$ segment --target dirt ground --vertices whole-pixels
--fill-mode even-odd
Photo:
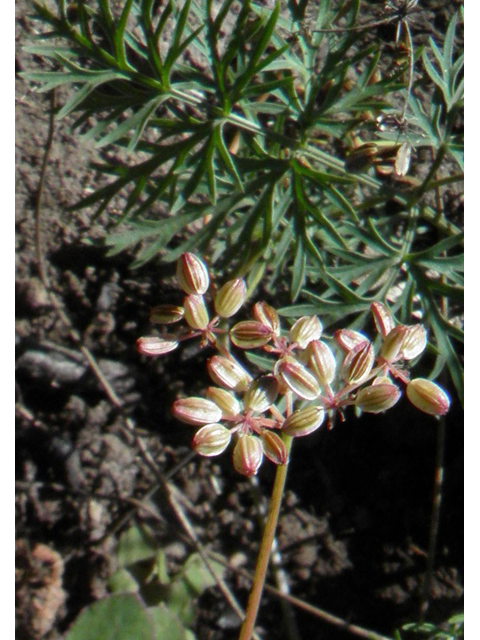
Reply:
[[[56,122],[40,208],[40,241],[35,234],[35,213],[41,168],[48,132],[49,96],[34,92],[18,77],[16,91],[17,146],[16,219],[16,539],[16,614],[18,639],[59,639],[85,605],[107,594],[106,578],[115,568],[114,552],[119,534],[135,521],[150,524],[172,567],[177,567],[192,549],[161,488],[149,502],[159,516],[153,517],[131,502],[159,484],[145,451],[163,475],[183,462],[171,480],[185,498],[182,503],[200,541],[244,569],[252,570],[260,533],[254,502],[267,500],[273,477],[272,468],[264,464],[254,493],[251,484],[234,473],[226,455],[214,461],[188,457],[191,431],[170,417],[170,404],[185,388],[190,395],[205,385],[204,352],[188,347],[170,357],[146,360],[135,352],[135,339],[148,332],[148,309],[175,296],[171,273],[153,262],[136,271],[130,270],[131,255],[108,257],[100,241],[113,218],[105,215],[94,221],[90,210],[71,213],[66,209],[93,188],[95,177],[87,165],[98,156],[94,148],[70,133],[69,122]],[[383,417],[350,421],[296,442],[278,534],[281,563],[292,594],[352,623],[389,635],[404,622],[416,620],[426,567],[438,430],[437,422],[402,404]],[[463,608],[463,416],[455,401],[448,416],[443,501],[427,619],[440,623]],[[226,640],[237,638],[238,624],[218,589],[212,588],[201,599],[194,631],[199,639]],[[351,639],[351,634],[295,608],[299,638]],[[16,2],[17,72],[36,65],[21,48],[32,40],[33,27],[24,0]],[[279,600],[266,594],[259,621],[267,639],[283,638]],[[123,406],[115,406],[93,373],[55,304],[66,314]],[[234,572],[227,573],[227,583],[244,606],[248,593],[248,580]],[[38,250],[43,257],[56,304],[48,297],[38,273]]]

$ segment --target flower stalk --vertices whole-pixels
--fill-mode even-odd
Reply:
[[[253,583],[248,602],[245,617],[240,631],[239,640],[249,640],[252,636],[259,609],[264,586],[274,538],[278,521],[287,476],[288,466],[288,457],[285,464],[277,466],[276,473],[266,520],[254,574]],[[289,458],[293,438],[283,434],[282,438]]]

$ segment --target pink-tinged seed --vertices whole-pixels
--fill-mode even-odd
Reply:
[[[272,339],[272,332],[270,328],[260,322],[254,321],[243,321],[236,324],[230,331],[230,338],[233,344],[238,347],[244,349],[253,349],[267,344]]]
[[[184,253],[179,258],[177,262],[177,278],[179,285],[184,292],[188,294],[197,294],[201,295],[205,294],[208,289],[210,281],[207,268],[202,260],[192,253]]]
[[[209,321],[209,317],[203,296],[195,294],[191,294],[184,299],[185,320],[192,329],[202,330],[208,326]]]
[[[318,429],[323,423],[325,416],[325,412],[323,408],[319,406],[315,406],[313,407],[308,407],[294,411],[286,420],[282,428],[282,432],[292,437],[300,437],[308,435]]]
[[[291,342],[296,343],[301,349],[305,349],[312,340],[319,340],[323,328],[321,323],[317,316],[305,316],[298,319],[291,328],[289,334]]]
[[[394,328],[395,324],[391,313],[387,306],[382,303],[378,302],[371,303],[371,309],[375,325],[382,338],[385,338],[390,332]]]
[[[414,406],[420,410],[430,415],[441,416],[448,412],[450,405],[450,399],[442,388],[435,383],[427,379],[418,378],[409,382],[406,389],[407,397]]]
[[[255,476],[263,460],[263,448],[261,440],[258,437],[249,435],[242,435],[239,438],[234,448],[233,455],[233,464],[236,471],[248,477]]]
[[[279,435],[269,430],[264,430],[261,435],[261,439],[265,456],[272,462],[278,465],[285,464],[287,461],[287,453],[285,445]]]
[[[231,435],[229,430],[220,424],[210,424],[199,429],[192,439],[192,446],[195,451],[201,455],[208,457],[220,455],[228,446],[231,439]]]
[[[178,341],[173,338],[171,339],[162,338],[151,336],[153,337],[141,337],[137,340],[136,344],[138,352],[144,355],[153,356],[163,355],[172,351],[178,347]]]
[[[312,400],[316,398],[320,395],[320,387],[316,378],[301,364],[292,357],[287,356],[276,362],[274,371],[275,375],[292,391],[299,397],[308,400]]]
[[[401,391],[395,385],[387,383],[381,383],[372,385],[361,390],[357,395],[355,403],[362,411],[369,413],[379,413],[387,410],[394,406],[401,396]]]
[[[246,293],[246,284],[244,280],[240,278],[228,282],[223,285],[215,296],[214,305],[216,313],[221,317],[228,318],[234,315],[241,307],[245,301]]]
[[[212,356],[207,362],[207,369],[213,382],[227,389],[238,391],[244,391],[252,380],[252,376],[232,357],[228,358],[224,356]]]
[[[199,397],[189,397],[180,399],[175,401],[172,407],[172,412],[175,417],[188,424],[201,426],[206,424],[219,422],[222,417],[222,410],[211,400]]]
[[[252,313],[253,317],[259,322],[263,324],[268,327],[272,331],[274,335],[280,335],[280,323],[278,314],[276,310],[265,302],[258,302],[253,306]]]

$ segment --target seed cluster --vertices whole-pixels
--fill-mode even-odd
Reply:
[[[220,328],[220,322],[235,315],[245,302],[247,286],[241,278],[228,281],[213,296],[214,313],[211,319],[205,297],[211,285],[207,267],[201,259],[192,253],[185,253],[178,260],[177,277],[180,288],[187,294],[183,306],[161,305],[151,311],[151,320],[158,324],[172,325],[184,320],[188,326],[174,334],[138,338],[137,346],[140,353],[154,356],[174,351],[183,339],[200,336],[202,343],[214,346],[219,353],[207,360],[207,370],[215,385],[206,390],[206,397],[180,398],[173,404],[172,413],[181,421],[201,428],[193,435],[192,446],[202,456],[215,456],[224,452],[233,440],[233,465],[238,472],[247,476],[255,476],[265,456],[275,464],[285,464],[287,460],[286,438],[307,436],[325,424],[331,427],[336,416],[343,420],[345,408],[352,405],[362,412],[381,413],[393,407],[401,397],[401,385],[405,386],[407,399],[418,409],[433,416],[445,415],[451,402],[444,390],[432,381],[420,378],[410,379],[408,365],[423,352],[427,344],[426,330],[422,324],[397,325],[387,306],[379,302],[372,303],[371,310],[376,328],[382,340],[379,349],[363,334],[347,328],[334,332],[332,346],[324,339],[322,323],[317,316],[302,316],[287,330],[282,329],[278,312],[265,302],[257,302],[252,308],[251,319],[238,322],[230,328]],[[261,350],[271,358],[271,373],[254,377],[232,354],[232,346],[241,351]]]

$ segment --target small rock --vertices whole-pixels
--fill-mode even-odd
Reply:
[[[17,363],[17,370],[35,380],[43,380],[53,386],[71,385],[77,383],[85,373],[87,368],[86,366],[70,359],[66,356],[62,354],[54,352],[46,352],[32,349],[27,351],[18,358]]]
[[[51,306],[50,299],[44,286],[40,279],[34,277],[27,280],[17,280],[16,284],[17,294],[20,299],[29,310],[36,312],[41,311],[46,308]]]

